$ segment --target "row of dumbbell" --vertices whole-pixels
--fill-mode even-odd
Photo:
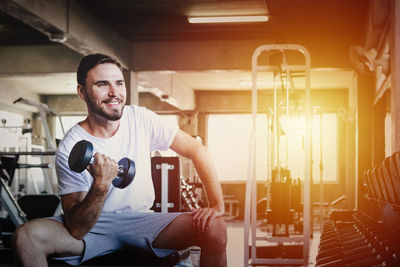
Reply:
[[[391,257],[392,253],[387,252],[387,248],[392,250],[396,248],[396,244],[398,244],[397,236],[390,233],[382,224],[378,224],[365,218],[355,217],[355,223],[349,227],[341,227],[344,229],[341,229],[335,224],[335,231],[338,238],[336,242],[342,242],[336,246],[329,242],[333,240],[326,239],[326,236],[322,237],[322,241],[320,250],[321,252],[318,257],[318,263],[323,264],[330,263],[326,257],[330,255],[331,259],[342,260],[342,262],[356,266],[370,266],[370,263],[381,262],[385,262],[385,266],[391,263],[395,258]],[[325,233],[331,233],[333,228],[332,224],[327,225]],[[336,252],[332,250],[332,245],[336,247]],[[334,256],[335,253],[343,257]],[[330,244],[331,248],[326,246]],[[328,248],[328,250],[323,250]]]
[[[400,175],[399,171],[400,163],[400,152],[396,152],[391,156],[384,159],[382,163],[377,166],[370,169],[366,170],[360,180],[361,192],[367,193],[370,198],[374,199],[395,205],[400,205]]]
[[[365,216],[361,214],[354,214],[354,220],[364,232],[368,233],[373,231],[372,242],[378,251],[379,249],[384,261],[384,266],[400,266],[400,236],[398,233],[398,229],[390,229],[383,223],[378,223],[373,220],[369,217]],[[377,228],[373,232],[374,228]]]
[[[384,266],[400,266],[400,236],[398,233],[398,229],[390,229],[383,223],[378,223],[370,218],[361,214],[356,213],[353,217],[355,222],[362,231],[366,234],[373,233],[369,235],[372,243],[375,247],[375,249],[379,250],[384,260]]]
[[[325,224],[323,233],[321,235],[321,241],[319,247],[319,252],[317,257],[316,266],[344,266],[348,265],[353,266],[369,266],[378,263],[377,255],[372,246],[365,237],[350,224],[343,225],[339,228],[336,228],[332,222],[329,224]]]
[[[198,203],[197,199],[197,195],[194,191],[195,187],[191,184],[186,181],[187,180],[181,179],[181,195],[187,207],[191,210],[200,208],[200,206]]]
[[[323,230],[319,247],[319,252],[317,258],[316,266],[322,267],[341,266],[361,267],[368,266],[399,266],[399,262],[397,262],[397,254],[399,243],[399,237],[392,235],[382,224],[374,222],[368,219],[356,215],[353,223],[335,224],[331,221],[326,223]]]

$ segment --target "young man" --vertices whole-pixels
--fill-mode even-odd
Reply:
[[[92,54],[83,58],[78,68],[77,75],[78,85],[77,89],[79,97],[86,102],[88,110],[87,118],[70,129],[60,144],[56,156],[56,168],[64,216],[33,220],[26,223],[17,229],[13,238],[13,244],[16,262],[20,266],[47,266],[47,257],[60,258],[74,266],[91,258],[134,246],[152,251],[159,256],[165,256],[173,250],[179,250],[194,245],[201,246],[201,266],[226,266],[226,225],[221,217],[224,212],[223,196],[216,172],[207,149],[176,126],[165,123],[159,116],[144,108],[136,106],[125,106],[126,98],[126,89],[120,64],[108,56],[100,54]],[[192,160],[205,188],[210,207],[195,210],[191,213],[154,213],[149,210],[153,203],[154,195],[151,175],[150,152],[154,150],[164,150],[169,148]],[[72,172],[67,165],[69,154],[75,143],[83,139],[92,142],[95,153],[94,163],[81,173]],[[112,182],[118,172],[118,160],[124,156],[134,160],[136,167],[136,175],[131,184],[123,189],[113,187]]]

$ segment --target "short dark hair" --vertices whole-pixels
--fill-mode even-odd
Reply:
[[[115,64],[118,68],[122,70],[121,64],[115,59],[107,55],[97,53],[95,54],[89,54],[82,58],[78,67],[77,72],[77,83],[85,88],[86,84],[86,81],[87,73],[92,69],[98,65],[108,63]]]

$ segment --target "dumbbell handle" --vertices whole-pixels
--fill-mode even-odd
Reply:
[[[123,174],[124,174],[124,167],[121,165],[119,165],[118,174],[117,176],[119,176]],[[94,164],[95,156],[92,156],[89,162],[90,165]]]

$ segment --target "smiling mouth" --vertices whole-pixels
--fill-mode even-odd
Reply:
[[[109,99],[105,101],[102,101],[106,104],[111,105],[117,105],[123,102],[122,101],[121,99]]]

